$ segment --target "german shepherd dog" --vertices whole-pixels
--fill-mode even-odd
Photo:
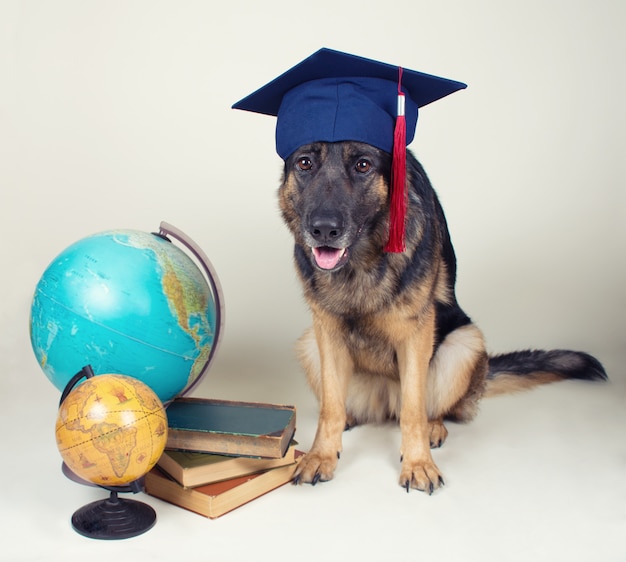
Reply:
[[[313,143],[300,148],[286,160],[279,195],[280,212],[295,240],[295,263],[314,324],[298,341],[297,353],[310,385],[321,405],[314,444],[295,472],[294,483],[313,483],[332,479],[342,448],[342,431],[357,424],[398,420],[401,432],[401,454],[400,486],[431,493],[445,483],[429,449],[441,446],[448,435],[444,420],[467,422],[475,416],[481,397],[565,379],[606,380],[604,367],[588,354],[566,350],[517,352],[489,357],[482,333],[459,306],[455,294],[456,260],[442,207],[419,161],[407,150],[408,207],[406,221],[406,252],[384,253],[388,232],[390,155],[370,145],[356,142]]]

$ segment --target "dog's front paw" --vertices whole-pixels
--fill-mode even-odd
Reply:
[[[334,454],[326,454],[312,450],[300,461],[298,468],[293,476],[293,484],[310,483],[314,485],[321,481],[327,481],[333,478],[339,456],[338,452]]]
[[[430,495],[438,488],[444,485],[444,481],[437,467],[432,460],[411,462],[404,458],[402,464],[399,484],[409,492],[411,488],[426,492]]]

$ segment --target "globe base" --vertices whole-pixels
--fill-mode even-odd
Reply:
[[[142,534],[152,528],[156,522],[156,512],[147,504],[134,500],[119,498],[116,491],[111,491],[110,497],[87,504],[75,512],[72,517],[72,526],[76,532],[84,536],[95,539],[112,540],[130,538]]]

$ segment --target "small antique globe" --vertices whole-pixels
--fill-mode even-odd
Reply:
[[[204,374],[217,345],[221,312],[219,300],[193,259],[164,235],[132,230],[111,230],[83,238],[62,251],[45,270],[35,289],[30,316],[30,337],[33,350],[40,366],[46,375],[59,390],[63,389],[74,374],[88,363],[96,373],[117,373],[138,379],[150,386],[164,404],[192,388]],[[202,250],[185,242],[199,258]],[[184,235],[179,232],[179,239],[185,241]],[[213,285],[218,279],[208,278]]]
[[[65,463],[74,474],[87,481],[105,487],[124,486],[141,478],[157,463],[165,447],[167,436],[167,419],[164,407],[157,395],[144,383],[136,379],[121,375],[104,374],[89,378],[72,389],[60,404],[56,424],[56,439],[58,448]]]

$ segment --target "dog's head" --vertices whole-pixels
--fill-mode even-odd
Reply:
[[[298,245],[306,252],[313,266],[319,270],[335,271],[345,266],[354,256],[359,255],[361,259],[372,252],[381,252],[387,238],[388,206],[388,190],[390,170],[390,155],[368,144],[347,141],[331,143],[319,142],[300,147],[286,161],[279,197],[281,212]]]

